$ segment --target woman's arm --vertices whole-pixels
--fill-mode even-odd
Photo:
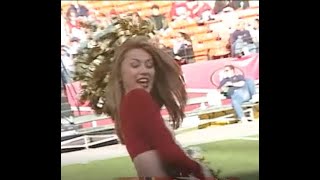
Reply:
[[[193,173],[197,177],[201,179],[204,178],[200,164],[190,159],[185,153],[175,142],[171,134],[165,124],[162,118],[160,113],[160,109],[154,101],[149,93],[142,89],[135,89],[128,93],[124,98],[121,106],[121,110],[120,117],[123,124],[124,131],[129,130],[139,134],[140,141],[144,141],[148,143],[153,149],[157,150],[162,161],[179,169],[184,174],[188,174]],[[139,154],[133,154],[133,156],[137,156]]]

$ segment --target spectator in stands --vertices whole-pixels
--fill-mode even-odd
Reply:
[[[231,49],[231,53],[232,57],[238,56],[240,54],[252,52],[256,52],[256,47],[253,43],[253,39],[252,38],[249,31],[245,29],[245,21],[241,20],[240,20],[237,25],[237,26],[236,30],[232,33],[230,39]]]
[[[175,60],[176,58],[177,62],[178,60],[180,65],[192,63],[194,62],[194,53],[193,49],[192,42],[191,38],[187,34],[183,32],[179,32],[177,35],[177,37],[174,41],[173,48],[173,52],[175,56]]]
[[[151,7],[152,13],[152,15],[150,17],[151,22],[154,24],[155,30],[159,31],[163,31],[168,28],[168,24],[165,16],[161,14],[160,15],[159,7],[158,5],[154,5]]]
[[[244,75],[239,75],[235,73],[235,67],[232,65],[226,65],[224,68],[224,78],[222,79],[218,88],[222,93],[226,93],[227,98],[231,99],[232,105],[235,111],[237,118],[242,122],[247,122],[248,120],[245,116],[243,112],[242,105],[245,102],[249,101],[255,93],[255,87],[253,81],[250,79],[245,79]]]
[[[256,50],[257,53],[259,53],[259,19],[257,18],[258,19],[254,19],[252,26],[253,27],[249,29],[250,33],[250,34],[252,37],[254,43],[257,49]]]
[[[79,4],[78,0],[76,1],[71,1],[70,7],[69,7],[67,12],[68,12],[67,14],[71,13],[69,12],[72,11],[76,12],[76,16],[78,17],[81,16],[87,16],[89,15],[89,11],[88,8],[87,8],[83,5]]]

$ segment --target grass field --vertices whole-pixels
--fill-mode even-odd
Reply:
[[[233,176],[240,177],[241,180],[259,180],[259,140],[226,140],[222,141],[198,145],[202,149],[205,156],[213,168],[221,170],[221,176]],[[136,173],[132,163],[129,157],[122,157],[120,158],[116,158],[105,160],[95,161],[85,164],[70,165],[62,167],[61,171],[61,176],[62,180],[111,180],[116,177],[132,177],[136,176]],[[260,136],[250,136],[251,138],[255,137],[257,138]]]

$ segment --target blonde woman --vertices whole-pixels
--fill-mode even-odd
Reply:
[[[179,68],[170,55],[164,52],[150,43],[147,37],[137,37],[129,39],[116,50],[114,64],[106,91],[106,103],[104,107],[104,111],[111,115],[115,122],[117,132],[122,142],[126,147],[133,162],[139,177],[195,177],[199,179],[203,179],[211,176],[209,169],[203,166],[189,157],[176,142],[172,134],[166,125],[160,113],[161,106],[165,106],[168,111],[174,127],[177,128],[184,117],[184,108],[187,100],[186,93],[180,74]]]

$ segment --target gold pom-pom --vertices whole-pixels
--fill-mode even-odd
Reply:
[[[148,21],[143,20],[140,23],[134,24],[131,16],[128,17],[120,18],[112,25],[106,28],[89,22],[82,22],[83,26],[92,30],[94,35],[91,40],[82,45],[78,52],[74,57],[75,67],[75,73],[74,80],[82,82],[81,83],[82,90],[80,94],[80,99],[83,101],[91,101],[91,107],[99,114],[108,112],[102,112],[107,97],[103,97],[110,78],[109,76],[113,66],[115,49],[123,44],[129,38],[141,35],[153,38],[155,33],[152,24]]]

